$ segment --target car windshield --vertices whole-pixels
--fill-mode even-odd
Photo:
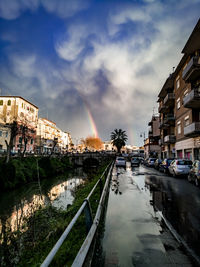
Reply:
[[[192,165],[192,161],[186,160],[178,160],[177,163],[177,165]]]
[[[126,160],[122,157],[120,157],[116,159],[120,161],[121,160]]]
[[[173,160],[171,159],[167,161],[169,162],[168,163],[170,164]]]

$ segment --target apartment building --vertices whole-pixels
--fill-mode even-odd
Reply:
[[[170,75],[166,80],[158,96],[159,108],[158,110],[160,114],[160,137],[159,144],[161,148],[160,157],[163,158],[174,158],[175,156],[175,144],[176,140],[175,131],[175,120],[174,107],[175,103],[174,86],[174,74],[170,74]]]
[[[181,158],[187,158],[192,160],[196,159],[200,159],[200,20],[199,20],[183,49],[182,52],[184,54],[174,73],[174,86],[175,102],[175,106],[174,110],[176,119],[175,122],[175,126],[176,142],[175,146],[176,152],[176,157]]]
[[[159,127],[160,125],[160,121],[159,116],[153,115],[150,122],[147,124],[149,125],[148,138],[149,142],[148,143],[148,156],[151,157],[156,157],[160,155],[160,145],[159,147],[160,131]]]
[[[70,148],[71,142],[71,137],[69,133],[68,132],[64,132],[56,126],[56,123],[49,120],[45,118],[40,118],[39,117],[37,126],[36,145],[36,151],[39,155],[40,153],[45,154],[50,154],[52,150],[53,146],[55,146],[54,151],[55,152],[60,153],[64,153]]]
[[[34,151],[36,131],[37,122],[38,118],[38,107],[22,97],[18,96],[0,96],[0,121],[2,125],[8,126],[14,122],[15,121],[17,122],[19,129],[18,133],[14,140],[14,142],[13,151],[16,152],[23,151],[25,145],[22,136],[22,126],[26,126],[26,141],[27,139],[26,150],[27,152],[31,152]]]

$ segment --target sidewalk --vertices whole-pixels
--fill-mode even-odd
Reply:
[[[179,245],[173,238],[167,229],[162,229],[154,216],[154,212],[152,207],[149,203],[150,198],[148,199],[147,195],[142,192],[143,188],[138,186],[134,179],[134,175],[131,168],[123,169],[122,168],[118,169],[114,168],[113,173],[111,186],[105,223],[105,229],[104,236],[102,240],[102,258],[99,266],[118,266],[122,267],[137,266],[159,267],[160,266],[181,266],[188,267],[192,265],[189,259],[179,249]],[[143,176],[140,181],[144,180]]]

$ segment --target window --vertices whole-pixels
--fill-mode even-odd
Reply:
[[[177,109],[180,109],[180,96],[177,100]]]
[[[7,105],[10,106],[11,106],[11,100],[8,100]]]
[[[2,136],[2,131],[0,131],[0,136]]]
[[[1,151],[3,148],[3,146],[1,144],[0,147]]]
[[[188,126],[189,124],[189,116],[190,115],[186,116],[184,120],[185,120],[185,126]]]
[[[180,77],[179,75],[176,79],[176,88],[178,89],[180,86]]]
[[[8,132],[6,131],[5,133],[5,137],[8,137]]]
[[[22,141],[22,137],[19,137],[19,142],[21,145]]]
[[[181,124],[180,120],[177,124],[177,133],[180,134],[181,134]]]
[[[3,100],[0,100],[0,105],[3,105]]]
[[[23,107],[23,102],[22,104],[22,109]]]
[[[31,139],[31,144],[33,144],[33,139]]]

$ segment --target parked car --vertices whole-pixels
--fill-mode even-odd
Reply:
[[[126,161],[124,157],[117,157],[116,160],[116,166],[119,167],[126,167]]]
[[[156,158],[149,158],[146,165],[149,167],[154,167],[154,164],[156,160]]]
[[[140,164],[140,159],[136,157],[132,157],[131,160],[131,166],[139,166]]]
[[[168,169],[170,174],[174,176],[174,177],[184,175],[188,175],[190,171],[190,170],[192,167],[192,161],[187,159],[176,159],[172,161]]]
[[[200,184],[200,160],[195,160],[190,171],[188,175],[188,181],[190,182],[194,181],[196,186],[199,186]]]
[[[162,162],[162,159],[156,159],[155,163],[154,164],[154,168],[158,170],[159,170],[159,167]]]
[[[162,162],[159,167],[159,171],[166,173],[170,172],[168,170],[168,168],[173,160],[175,159],[171,158],[165,158]]]

